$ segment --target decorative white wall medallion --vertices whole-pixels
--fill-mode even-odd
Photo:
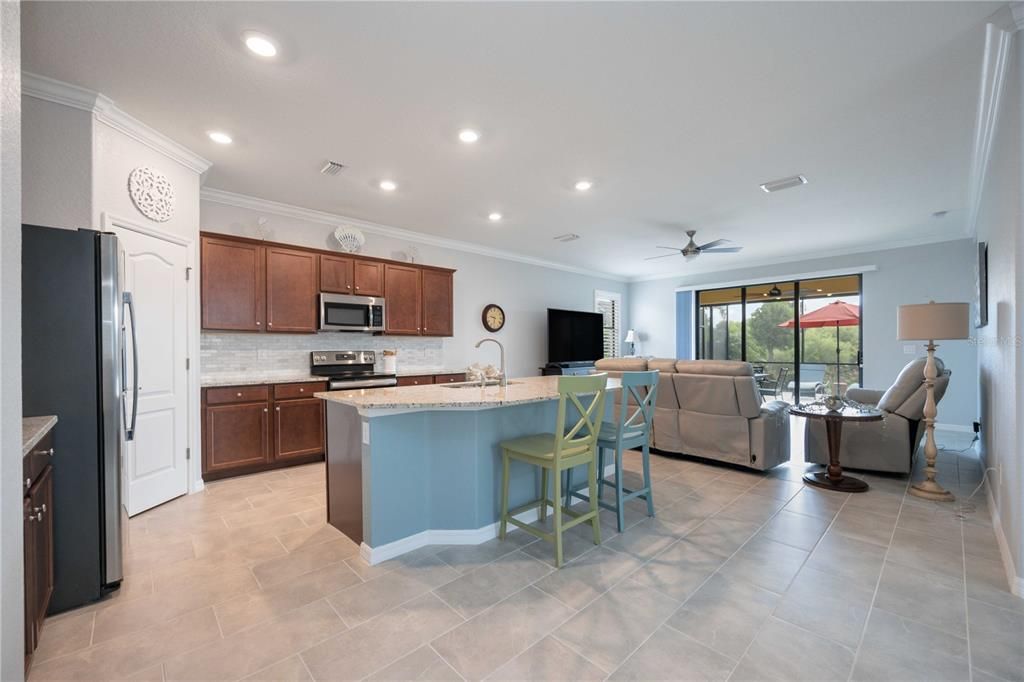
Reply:
[[[128,183],[129,194],[136,208],[146,217],[157,222],[166,222],[172,217],[174,210],[174,192],[170,181],[161,173],[151,168],[143,166],[136,168],[129,174]]]

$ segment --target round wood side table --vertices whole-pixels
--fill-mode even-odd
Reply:
[[[803,482],[809,485],[824,489],[850,493],[865,492],[870,488],[865,481],[843,474],[840,462],[840,450],[842,426],[845,421],[857,422],[881,421],[884,415],[881,410],[871,407],[857,407],[845,406],[837,410],[830,410],[822,404],[797,404],[789,408],[790,414],[810,419],[824,420],[826,431],[829,455],[829,464],[825,471],[804,473]]]

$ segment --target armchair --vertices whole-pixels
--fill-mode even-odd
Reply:
[[[844,468],[858,469],[896,473],[910,473],[912,462],[924,434],[923,414],[925,398],[923,371],[926,358],[917,358],[904,367],[893,384],[885,391],[850,387],[845,396],[849,400],[878,407],[885,414],[882,421],[860,423],[852,422],[844,424],[841,441],[842,463]],[[824,422],[820,420],[805,420],[805,462],[828,464],[829,458]],[[940,359],[936,358],[938,375],[935,384],[935,401],[939,402],[947,389],[951,374]]]

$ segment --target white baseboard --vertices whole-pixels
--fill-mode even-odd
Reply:
[[[986,494],[994,530],[999,548],[1002,561],[1011,592],[1016,596],[1024,598],[1024,577],[1018,575],[1010,548],[1004,533],[999,514],[998,507],[992,494],[991,485],[986,487]]]
[[[396,541],[375,547],[371,547],[364,542],[360,546],[360,556],[371,566],[429,545],[474,545],[483,543],[498,536],[499,521],[476,529],[454,530],[427,530]],[[514,517],[524,523],[531,523],[538,519],[538,509],[530,509]],[[511,523],[508,527],[508,532],[520,530]]]
[[[363,542],[360,546],[360,556],[371,566],[429,545],[471,545],[480,544],[498,536],[499,521],[480,528],[451,530],[441,529],[430,529],[384,545],[372,547]],[[515,516],[517,520],[528,524],[538,520],[538,509],[531,509]],[[605,476],[613,475],[615,470],[614,464],[607,464],[605,468]],[[508,532],[520,530],[511,523],[508,527]]]
[[[936,423],[935,428],[938,431],[943,431],[973,434],[973,426],[971,425],[950,424],[944,423]]]

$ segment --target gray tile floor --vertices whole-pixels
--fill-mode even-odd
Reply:
[[[322,464],[225,481],[132,520],[125,588],[115,599],[48,620],[31,679],[251,679],[268,680],[385,679],[971,680],[1024,680],[1024,602],[1009,593],[982,493],[969,513],[906,495],[907,479],[863,474],[873,488],[861,496],[832,493],[802,486],[802,465],[783,466],[766,475],[680,458],[655,456],[652,461],[658,516],[649,520],[639,504],[630,504],[625,533],[616,534],[611,514],[603,515],[603,546],[592,545],[587,527],[571,530],[564,569],[553,570],[551,546],[521,532],[477,546],[429,547],[372,568],[359,559],[356,546],[324,523]],[[964,499],[981,479],[974,455],[945,451],[940,456],[940,481]],[[628,455],[629,477],[639,470],[638,455]],[[968,440],[943,436],[950,448],[963,447]]]

